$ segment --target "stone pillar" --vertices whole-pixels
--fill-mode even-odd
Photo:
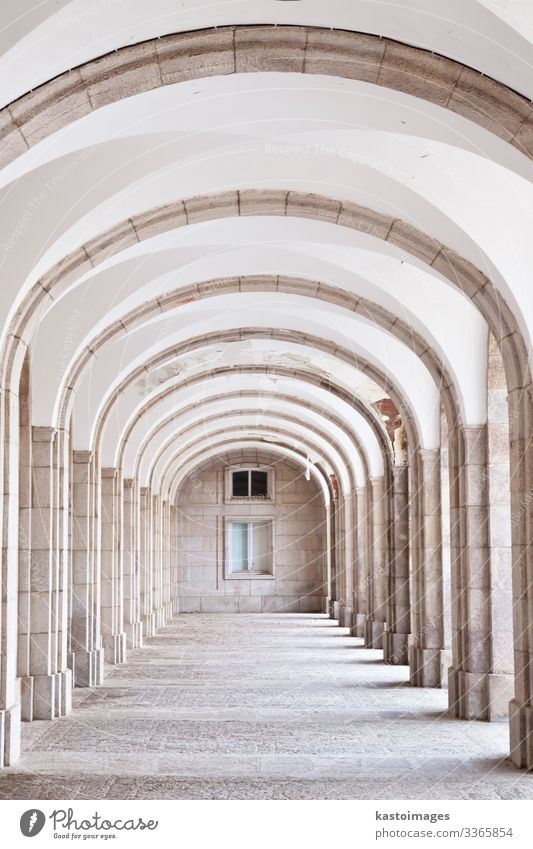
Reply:
[[[18,606],[18,650],[15,654],[17,661],[17,674],[20,678],[21,700],[21,717],[23,721],[31,721],[33,717],[33,678],[30,673],[31,665],[31,650],[30,630],[31,608],[31,540],[32,474],[32,439],[29,359],[26,358],[21,377],[19,396],[19,511],[18,534],[19,559]]]
[[[136,497],[136,482],[132,479],[124,479],[123,484],[123,506],[122,513],[123,517],[121,539],[121,549],[123,561],[124,601],[124,628],[127,638],[127,647],[132,648],[142,647],[143,642],[143,629],[140,614],[140,587],[139,554],[138,546],[139,534],[137,522]]]
[[[339,624],[343,627],[348,627],[353,634],[354,622],[354,587],[356,550],[355,527],[355,515],[357,507],[356,503],[357,493],[353,491],[342,497],[343,550],[342,593]]]
[[[33,427],[32,432],[32,489],[31,522],[30,609],[29,631],[30,637],[30,671],[33,692],[32,719],[50,719],[67,714],[71,708],[72,674],[66,666],[67,654],[67,582],[64,538],[59,507],[60,490],[64,485],[65,436],[48,427]]]
[[[89,451],[73,451],[72,466],[72,530],[71,535],[72,561],[71,650],[74,656],[74,685],[80,687],[96,686],[103,682],[104,670],[104,654],[101,642],[100,613],[100,572],[96,549],[97,533],[97,472],[95,455]]]
[[[335,584],[335,525],[334,521],[335,507],[333,500],[332,500],[326,510],[326,546],[327,568],[327,594],[326,611],[329,616],[334,618]]]
[[[443,586],[442,577],[442,551],[440,477],[440,449],[428,450],[418,450],[412,460],[412,465],[415,472],[412,491],[412,501],[416,501],[416,512],[412,519],[415,529],[413,536],[413,548],[417,550],[413,560],[412,633],[409,652],[410,678],[412,686],[429,687],[440,687],[442,683],[442,665],[444,646]]]
[[[368,543],[368,524],[366,487],[357,488],[355,504],[357,513],[356,527],[357,541],[357,555],[354,588],[354,624],[353,628],[354,636],[364,637],[364,623],[368,615],[367,600],[367,586],[369,570],[368,562],[370,555]]]
[[[389,593],[387,603],[387,626],[384,637],[384,659],[386,663],[397,665],[407,665],[409,661],[409,638],[411,627],[410,621],[409,548],[409,504],[408,481],[409,474],[408,465],[393,467],[392,515],[393,549],[391,561],[391,573],[389,581]]]
[[[492,620],[496,613],[498,572],[496,553],[491,564],[490,538],[489,477],[487,472],[488,450],[488,435],[486,426],[464,428],[454,436],[454,485],[452,489],[452,553],[454,582],[452,596],[454,628],[452,650],[452,666],[449,671],[449,689],[450,709],[455,716],[465,719],[478,719],[487,720],[504,715],[509,693],[509,680],[506,672],[496,672],[494,667],[496,643],[493,638],[494,628],[499,622]]]
[[[172,601],[173,597],[172,574],[172,543],[171,528],[172,524],[171,517],[172,506],[166,501],[163,501],[164,531],[163,539],[164,559],[164,600],[165,620],[170,621],[173,616],[173,608]]]
[[[0,631],[0,768],[14,764],[20,756],[21,715],[21,680],[17,675],[17,645],[19,641],[17,598],[19,587],[19,569],[21,582],[20,586],[26,592],[27,620],[26,633],[29,634],[29,602],[30,582],[29,573],[30,563],[28,543],[29,517],[24,532],[26,549],[19,565],[19,544],[20,520],[18,496],[20,482],[26,481],[26,503],[31,501],[31,435],[29,407],[29,365],[27,356],[21,365],[20,396],[3,386],[0,395],[0,420],[2,435],[0,442],[0,481],[4,494],[2,506],[3,520],[0,526],[0,586],[1,598]],[[25,455],[20,455],[18,434],[20,422],[26,430],[26,442],[28,449]],[[24,672],[29,676],[30,640],[26,638]]]
[[[510,723],[510,746],[513,763],[520,768],[533,769],[533,634],[531,626],[531,611],[533,607],[533,549],[531,543],[533,536],[533,444],[531,438],[533,431],[533,390],[530,385],[525,389],[510,386],[509,396],[511,507],[513,551],[513,605],[515,693],[509,705]]]
[[[123,628],[123,585],[122,562],[119,543],[122,520],[121,484],[119,471],[114,468],[103,468],[101,475],[101,526],[100,530],[101,598],[101,611],[102,635],[106,661],[113,664],[126,662],[126,635]]]
[[[181,548],[179,545],[178,530],[178,508],[171,504],[170,511],[170,524],[171,546],[170,552],[171,584],[172,613],[177,615],[180,611],[180,604],[178,588],[179,584],[178,565],[178,553]]]
[[[139,548],[140,560],[141,606],[141,616],[143,624],[143,633],[149,637],[156,633],[156,621],[154,612],[153,597],[152,554],[152,537],[151,504],[152,500],[149,488],[142,487],[140,493],[140,544]]]
[[[383,636],[386,625],[386,608],[388,593],[387,566],[388,546],[388,538],[386,516],[386,495],[384,477],[369,479],[370,521],[371,547],[367,580],[368,587],[367,592],[368,612],[364,625],[364,635],[366,648],[383,649]]]

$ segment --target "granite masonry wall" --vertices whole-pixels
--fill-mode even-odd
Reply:
[[[225,496],[225,463],[220,463],[204,471],[197,472],[182,485],[178,501],[178,594],[180,612],[225,612],[229,613],[284,612],[324,612],[326,600],[326,514],[321,493],[313,480],[307,481],[302,471],[287,464],[277,463],[274,468],[273,501],[252,502],[242,499],[235,503],[227,503]],[[272,518],[274,522],[273,578],[225,579],[226,535],[226,521],[232,517]]]

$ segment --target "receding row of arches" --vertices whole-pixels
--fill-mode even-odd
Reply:
[[[0,413],[3,503],[0,731],[4,765],[15,763],[20,752],[20,720],[54,719],[70,712],[72,688],[101,685],[106,663],[119,664],[170,618],[191,609],[230,609],[224,571],[225,521],[246,521],[238,512],[212,513],[212,503],[224,505],[224,469],[235,465],[277,469],[284,487],[276,511],[305,498],[313,517],[283,531],[285,537],[312,537],[313,593],[298,583],[298,563],[281,561],[286,571],[268,604],[327,612],[372,648],[382,648],[385,663],[408,666],[413,687],[448,687],[450,711],[459,719],[496,720],[511,715],[511,755],[517,767],[532,767],[530,649],[531,420],[529,248],[531,106],[526,96],[454,60],[373,36],[304,27],[236,26],[148,41],[87,62],[4,107],[5,141],[0,197],[3,213],[2,376]],[[204,550],[193,581],[185,575],[196,545]],[[222,564],[213,581],[200,570],[208,555]],[[194,483],[205,473],[215,490],[196,493]],[[241,610],[267,610],[268,606],[247,600]],[[184,528],[189,522],[206,529],[198,538]]]

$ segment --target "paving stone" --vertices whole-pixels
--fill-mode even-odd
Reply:
[[[38,721],[24,725],[22,760],[0,774],[0,797],[6,799],[160,798],[165,799],[348,799],[355,798],[456,799],[533,798],[533,778],[515,770],[507,760],[507,723],[462,722],[447,715],[445,690],[410,688],[407,667],[384,666],[381,652],[362,648],[361,643],[322,614],[194,614],[178,616],[142,648],[130,651],[127,665],[109,667],[103,687],[74,690],[74,711],[69,717],[53,722]]]

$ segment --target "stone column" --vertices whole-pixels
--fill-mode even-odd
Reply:
[[[97,515],[96,455],[89,451],[74,451],[72,467],[72,532],[71,536],[72,558],[71,647],[74,657],[74,684],[80,687],[95,686],[103,683],[104,669],[104,654],[101,642],[100,613],[100,575],[99,564],[96,553]]]
[[[123,626],[123,585],[122,562],[119,543],[122,520],[121,483],[119,470],[112,468],[103,468],[101,476],[101,544],[100,548],[101,578],[101,611],[103,643],[107,662],[114,664],[126,662],[126,636]]]
[[[392,515],[393,548],[387,608],[387,626],[384,637],[384,659],[386,663],[397,665],[405,665],[409,664],[408,653],[409,638],[411,627],[410,621],[409,548],[409,501],[408,484],[409,470],[407,464],[403,466],[395,466],[393,470]]]
[[[414,530],[413,537],[413,547],[416,551],[413,561],[412,637],[410,641],[409,660],[411,685],[425,687],[441,687],[443,672],[444,630],[442,564],[441,504],[440,491],[440,449],[417,451],[412,461],[414,474],[412,501],[416,503],[416,513],[413,517]]]
[[[30,636],[30,674],[33,679],[33,694],[32,719],[50,719],[67,714],[71,708],[72,674],[66,666],[67,650],[67,636],[66,561],[63,548],[64,542],[60,520],[59,503],[59,492],[64,483],[64,446],[62,436],[52,428],[35,426],[32,430],[32,484],[31,529],[30,608],[29,632]]]
[[[170,525],[171,547],[170,553],[171,563],[171,589],[172,613],[177,615],[180,611],[179,590],[178,559],[178,553],[180,549],[178,534],[178,508],[171,504],[170,511]]]
[[[151,506],[152,500],[149,488],[142,486],[140,494],[140,571],[141,593],[141,616],[143,624],[143,633],[149,637],[156,633],[156,623],[154,611],[153,596],[152,555],[152,513]]]
[[[123,484],[123,507],[122,512],[123,518],[121,540],[121,549],[123,561],[124,601],[124,628],[127,638],[127,647],[132,648],[142,647],[143,642],[143,629],[140,614],[140,582],[138,540],[139,534],[136,520],[137,516],[136,503],[136,482],[132,479],[124,479]]]
[[[173,618],[173,608],[172,601],[173,597],[172,574],[172,557],[171,514],[172,510],[171,506],[167,501],[163,501],[164,529],[163,545],[164,547],[164,601],[165,617],[168,622]]]
[[[326,541],[327,563],[327,612],[330,617],[334,618],[334,604],[336,596],[336,562],[335,539],[335,505],[332,499],[326,511]]]
[[[31,534],[32,480],[32,437],[29,362],[28,357],[23,368],[20,385],[19,406],[19,509],[18,536],[19,558],[18,607],[18,651],[13,652],[17,659],[17,674],[20,678],[21,700],[21,717],[23,721],[31,721],[33,717],[33,678],[30,673],[31,657],[30,623],[31,619]]]
[[[346,561],[345,557],[346,553],[345,513],[343,496],[340,494],[335,504],[335,552],[336,574],[336,585],[334,605],[334,617],[341,627],[343,623],[343,612],[346,605]]]
[[[151,546],[152,550],[153,610],[155,617],[155,626],[156,630],[162,627],[165,623],[162,595],[163,589],[163,577],[161,539],[161,502],[159,496],[152,496],[151,503]]]
[[[497,598],[493,593],[493,579],[497,581],[496,556],[491,569],[489,489],[487,469],[488,452],[487,426],[464,428],[455,435],[453,455],[455,464],[452,491],[452,537],[453,589],[452,595],[453,621],[452,666],[449,671],[449,690],[450,708],[455,716],[465,719],[489,719],[504,715],[508,694],[508,675],[494,671],[495,662],[493,632],[498,620],[493,623]]]
[[[17,599],[20,573],[20,586],[26,593],[27,620],[26,633],[29,634],[29,619],[30,565],[28,535],[30,526],[29,517],[23,535],[26,549],[19,565],[19,535],[20,527],[19,500],[19,484],[26,480],[26,504],[31,502],[31,434],[29,404],[29,363],[27,355],[21,366],[20,395],[15,394],[5,385],[0,393],[0,421],[2,436],[0,440],[0,481],[4,494],[2,506],[3,520],[0,526],[0,587],[1,597],[0,630],[0,767],[14,765],[20,754],[21,720],[21,679],[17,677],[17,646],[19,639]],[[24,456],[19,453],[19,422],[26,428],[26,444],[28,449]],[[30,643],[29,636],[26,640],[24,673],[29,681]]]
[[[369,487],[371,548],[369,562],[369,571],[367,577],[367,594],[368,612],[364,625],[364,635],[366,648],[383,649],[383,636],[386,625],[386,608],[388,592],[387,569],[388,541],[385,500],[386,496],[384,477],[369,479]]]
[[[368,532],[369,518],[367,514],[367,500],[365,487],[357,488],[355,504],[357,513],[356,527],[357,541],[357,555],[354,590],[354,636],[364,637],[364,623],[368,615],[367,600],[367,589],[369,569],[368,562],[370,556],[368,542]]]
[[[533,769],[533,633],[531,625],[531,612],[533,608],[533,548],[531,544],[533,537],[533,444],[531,438],[533,431],[533,389],[530,385],[525,389],[510,386],[509,391],[509,408],[511,471],[511,502],[513,557],[513,604],[515,692],[509,706],[510,720],[510,746],[513,763],[520,768]]]
[[[344,530],[344,605],[341,611],[341,619],[340,624],[344,627],[348,627],[353,634],[354,627],[354,600],[355,584],[356,550],[357,546],[356,537],[356,524],[355,520],[357,508],[357,491],[352,491],[343,498]]]

